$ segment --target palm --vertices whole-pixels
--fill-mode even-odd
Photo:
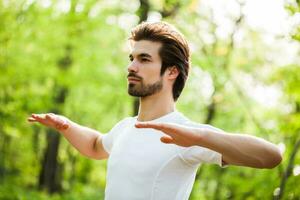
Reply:
[[[65,117],[57,115],[50,113],[46,114],[32,114],[28,119],[29,122],[38,122],[48,127],[53,128],[60,130],[63,130],[68,128],[69,127],[67,123],[67,119]]]

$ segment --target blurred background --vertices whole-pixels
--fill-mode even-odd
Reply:
[[[300,0],[206,0],[101,0],[0,0],[0,199],[103,199],[105,186],[106,161],[91,160],[82,156],[61,136],[56,132],[38,125],[30,125],[26,119],[32,113],[54,112],[68,117],[75,122],[91,127],[105,133],[117,122],[127,116],[135,116],[137,104],[135,100],[127,94],[127,84],[126,80],[129,50],[128,39],[131,28],[143,21],[155,21],[164,20],[173,24],[183,32],[190,44],[192,52],[192,70],[185,89],[177,104],[177,109],[193,120],[200,123],[208,123],[230,132],[247,133],[264,138],[278,145],[284,155],[282,164],[271,170],[262,170],[231,166],[224,168],[212,165],[204,165],[199,169],[190,200],[233,199],[300,199],[300,51]]]

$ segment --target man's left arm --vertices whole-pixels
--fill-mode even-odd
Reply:
[[[136,128],[153,128],[164,132],[166,135],[161,138],[161,141],[165,143],[174,144],[185,147],[194,146],[196,145],[204,147],[220,153],[224,164],[244,166],[259,168],[273,168],[281,162],[282,158],[279,148],[275,145],[263,139],[249,135],[243,134],[233,134],[209,128],[194,128],[168,123],[144,122],[146,123],[137,123]]]

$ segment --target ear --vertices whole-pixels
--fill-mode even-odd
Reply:
[[[173,67],[168,67],[167,70],[167,75],[168,79],[173,80],[175,80],[179,74],[179,71],[177,67],[175,66],[171,66]]]

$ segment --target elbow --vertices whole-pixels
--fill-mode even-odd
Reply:
[[[268,169],[272,169],[274,168],[280,164],[282,160],[282,156],[279,150],[277,150],[271,155],[270,156],[270,157],[267,162],[264,163],[264,167],[262,167]]]

